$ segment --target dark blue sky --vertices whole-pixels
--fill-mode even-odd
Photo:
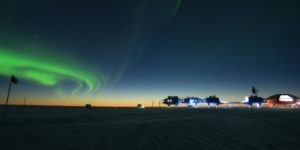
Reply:
[[[47,49],[47,55],[65,57],[76,61],[97,76],[105,76],[104,86],[98,89],[91,99],[99,102],[116,101],[114,102],[130,100],[141,101],[157,100],[169,95],[190,96],[206,96],[215,94],[226,100],[243,100],[244,95],[249,95],[251,86],[255,85],[263,96],[268,96],[275,93],[290,93],[300,96],[299,76],[300,70],[299,63],[300,47],[300,2],[296,0],[253,0],[249,1],[231,0],[209,0],[205,1],[197,0],[111,0],[107,1],[51,0],[31,0],[25,1],[15,0],[1,2],[0,11],[1,24],[0,29],[0,47],[11,47],[14,52],[27,51],[29,47],[35,47],[37,55],[45,56],[44,50]],[[26,87],[32,90],[36,89],[43,90],[42,95],[51,99],[55,99],[52,87],[43,87],[26,81]],[[1,77],[1,89],[6,88],[7,77]],[[28,96],[41,97],[38,93],[25,90]],[[23,89],[19,86],[17,100],[21,97]],[[68,86],[63,90],[68,91]],[[2,90],[0,94],[6,94]]]

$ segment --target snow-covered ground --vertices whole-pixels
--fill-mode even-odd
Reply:
[[[96,149],[99,150],[131,150],[136,149],[145,150],[150,149],[172,150],[183,149],[189,150],[214,149],[218,150],[231,149],[296,149],[300,149],[300,109],[290,109],[278,108],[274,109],[264,108],[259,109],[253,108],[214,108],[210,109],[204,108],[197,109],[177,108],[146,109],[122,108],[95,108],[91,109],[79,108],[37,107],[15,107],[9,109],[5,127],[1,108],[0,150],[57,150],[61,149],[82,150]]]

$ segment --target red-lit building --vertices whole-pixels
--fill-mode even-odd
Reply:
[[[299,105],[297,104],[300,104],[300,98],[296,96],[289,94],[276,94],[274,95],[273,95],[266,99],[267,104],[271,107],[275,105],[293,106],[292,107]]]

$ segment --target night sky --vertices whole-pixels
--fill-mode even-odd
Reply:
[[[243,101],[245,96],[250,95],[252,84],[258,89],[260,96],[266,97],[278,93],[289,93],[300,96],[300,81],[299,77],[300,69],[300,1],[295,0],[151,0],[47,0],[11,0],[0,2],[0,89],[1,103],[4,103],[11,74],[15,75],[20,82],[12,87],[11,103],[22,104],[25,96],[29,104],[58,105],[82,105],[86,103],[102,106],[134,106],[138,103],[150,104],[153,100],[157,102],[169,95],[205,97],[211,95],[218,95],[221,100],[234,101]]]

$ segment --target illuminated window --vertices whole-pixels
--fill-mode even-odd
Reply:
[[[293,98],[288,95],[282,95],[279,97],[279,101],[288,102],[292,102],[293,100]]]

